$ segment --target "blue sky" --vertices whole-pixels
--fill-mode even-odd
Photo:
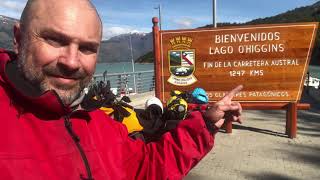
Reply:
[[[162,24],[162,29],[166,30],[171,29],[190,28],[194,28],[206,25],[212,23],[212,0],[92,0],[96,6],[104,24],[104,38],[107,39],[113,36],[130,32],[150,32],[152,27],[151,18],[158,15],[158,10],[154,8],[161,4]],[[217,22],[244,22],[259,18],[267,17],[279,14],[298,7],[310,5],[318,1],[319,0],[259,0],[217,0]],[[0,0],[0,15],[4,15],[16,18],[19,18],[22,10],[27,0]]]

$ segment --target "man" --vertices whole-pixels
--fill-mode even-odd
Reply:
[[[88,111],[80,106],[83,96],[83,88],[87,86],[94,72],[102,34],[102,27],[100,18],[91,2],[86,0],[29,0],[22,14],[20,24],[16,24],[14,28],[14,54],[1,49],[0,59],[0,179],[72,179],[180,179],[212,148],[216,131],[224,123],[225,112],[234,112],[229,114],[233,121],[240,121],[241,105],[231,101],[233,97],[242,87],[238,87],[232,91],[203,115],[199,112],[192,113],[190,117],[180,123],[177,128],[166,134],[157,142],[145,144],[141,141],[135,141],[129,138],[125,127],[112,119],[99,110]]]

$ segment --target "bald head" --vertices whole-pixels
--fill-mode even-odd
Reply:
[[[41,93],[51,90],[55,90],[65,105],[70,105],[80,96],[81,92],[89,83],[94,73],[101,41],[102,33],[102,26],[100,18],[95,8],[89,0],[28,0],[27,4],[21,16],[20,24],[16,24],[14,28],[14,47],[15,51],[18,55],[18,72]]]
[[[59,11],[65,10],[69,11],[69,15],[73,16],[72,15],[74,12],[74,16],[81,11],[82,14],[89,14],[96,17],[96,21],[100,22],[98,27],[95,27],[100,29],[100,33],[102,34],[102,24],[101,19],[95,7],[91,2],[90,0],[28,0],[20,18],[20,23],[21,29],[23,32],[28,31],[28,29],[32,21],[36,20],[38,18],[46,16],[46,17],[63,16],[63,14],[59,14]]]

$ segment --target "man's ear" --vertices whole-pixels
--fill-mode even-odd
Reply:
[[[18,22],[14,24],[13,32],[14,34],[13,44],[14,46],[14,51],[17,55],[19,53],[19,49],[21,45],[21,32],[20,23]]]

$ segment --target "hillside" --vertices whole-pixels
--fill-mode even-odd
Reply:
[[[117,36],[105,41],[102,41],[99,57],[99,62],[131,62],[132,57],[133,55],[134,60],[152,50],[152,33],[142,34],[132,33],[134,34],[125,34]],[[130,41],[130,37],[131,35],[132,52],[132,56],[131,55]]]
[[[100,53],[98,59],[99,62],[122,62],[131,61],[130,37],[131,36],[132,47],[132,51],[133,59],[136,59],[142,55],[152,50],[152,37],[151,33],[146,34],[134,33],[129,34],[125,34],[114,37],[108,40],[102,40]],[[0,15],[0,48],[11,49],[12,51],[13,47],[12,41],[13,35],[13,24],[19,20],[8,17]]]
[[[2,48],[9,49],[13,49],[12,36],[13,38],[13,27],[14,23],[18,21],[18,20],[8,17],[0,15],[0,47]]]
[[[297,8],[293,10],[271,17],[253,20],[245,24],[262,24],[277,23],[281,23],[302,22],[320,22],[320,1],[318,1],[318,2],[310,6],[303,7]],[[320,65],[320,60],[319,62],[320,56],[320,28],[318,28],[317,37],[316,35],[315,43],[312,55],[310,62],[311,65]]]
[[[137,63],[153,63],[154,59],[153,51],[150,51],[145,54],[141,56],[134,61]]]
[[[249,25],[266,24],[286,23],[303,22],[320,22],[320,1],[319,1],[314,4],[310,6],[307,6],[298,8],[270,17],[256,19],[245,23],[231,23],[227,22],[219,23],[217,25],[218,27],[233,26]],[[312,55],[310,62],[311,65],[320,65],[320,30],[318,27],[318,31]],[[148,62],[153,61],[153,55],[150,51],[137,59],[137,62]],[[214,26],[211,24],[203,27],[198,27],[201,28],[210,28]]]
[[[133,59],[137,62],[153,62],[152,45],[152,33],[143,34],[134,33],[130,34],[125,34],[114,37],[108,40],[102,41],[101,48],[98,60],[100,62],[130,62],[132,58],[131,56],[130,43],[130,35],[131,37],[132,47],[132,51]],[[235,23],[219,23],[218,26],[237,26],[246,25],[261,24],[280,23],[303,22],[309,22],[311,21],[320,22],[320,0],[318,2],[312,5],[298,8],[270,17],[256,19],[248,22],[239,24]],[[0,15],[0,47],[12,49],[12,26],[17,20]],[[314,50],[310,64],[315,65],[320,65],[320,30],[318,30]],[[212,25],[207,25],[206,27],[212,27]]]

